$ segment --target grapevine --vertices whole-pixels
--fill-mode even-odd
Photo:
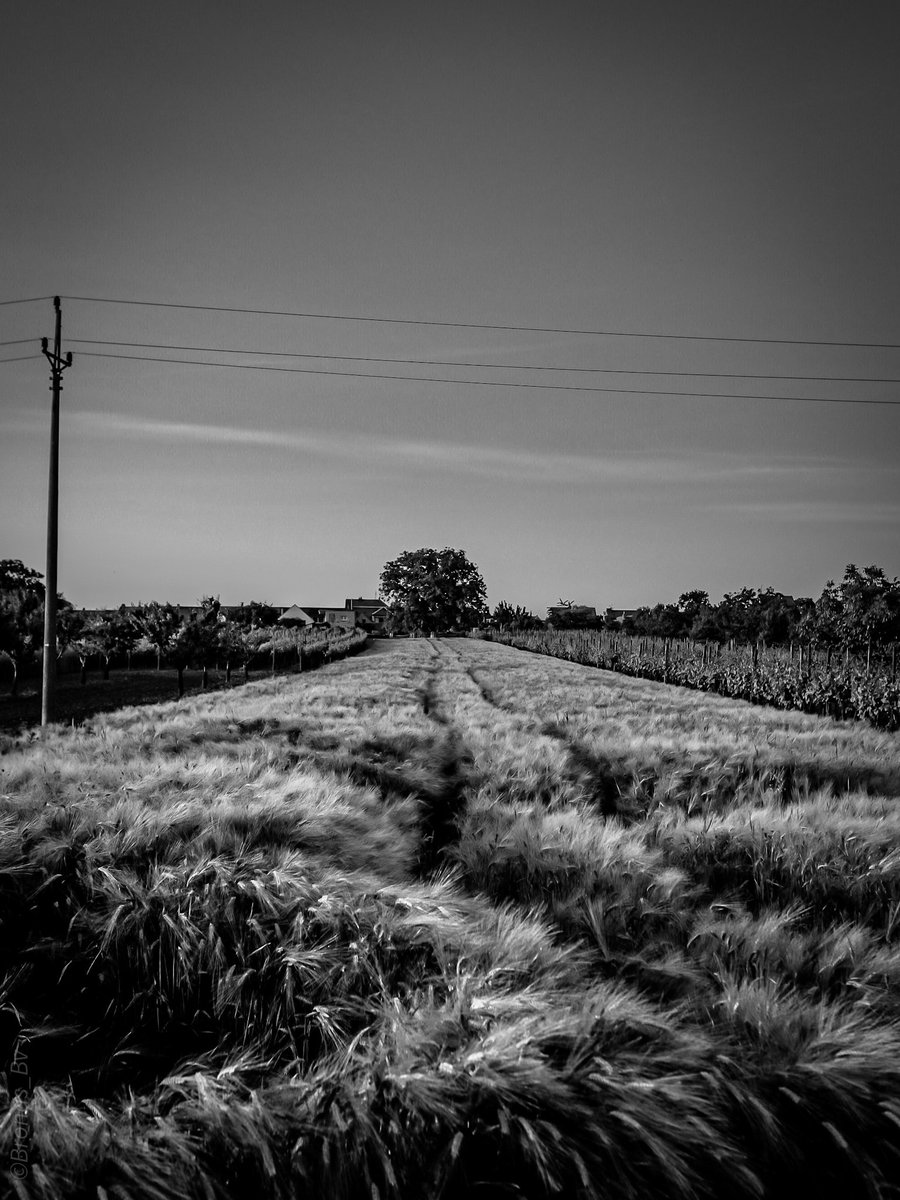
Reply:
[[[695,647],[679,643],[678,653],[660,639],[617,639],[587,631],[541,631],[513,633],[500,631],[485,635],[490,639],[519,648],[628,675],[727,696],[782,709],[793,709],[839,719],[861,719],[886,732],[900,729],[900,683],[887,672],[870,673],[857,662],[834,667],[807,659],[806,665],[779,656],[768,660],[751,653],[746,646],[733,649]]]

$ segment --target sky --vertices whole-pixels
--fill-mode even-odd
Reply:
[[[52,295],[62,296],[63,350],[74,352],[61,400],[59,590],[87,608],[156,600],[332,604],[377,593],[383,564],[408,549],[461,547],[482,572],[492,607],[503,599],[541,614],[561,597],[600,608],[652,604],[700,587],[715,598],[746,585],[814,597],[851,562],[900,574],[900,220],[899,13],[892,3],[510,0],[288,2],[39,0],[5,6],[0,151],[0,556],[45,569],[50,392],[39,339],[53,334]]]

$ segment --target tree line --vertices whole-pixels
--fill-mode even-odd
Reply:
[[[296,652],[298,663],[327,652],[321,632],[314,635],[323,645],[313,645],[304,630],[278,627],[279,609],[258,600],[225,609],[216,596],[203,597],[198,608],[187,616],[171,603],[152,602],[88,616],[76,609],[64,596],[58,595],[57,650],[59,656],[69,650],[79,658],[83,683],[90,659],[98,660],[107,679],[112,660],[125,661],[130,669],[134,652],[155,652],[158,670],[164,665],[177,670],[179,695],[184,693],[184,671],[188,668],[201,669],[203,687],[208,684],[208,670],[224,663],[227,683],[235,670],[242,670],[246,679],[255,656],[270,651],[274,668],[276,656]],[[16,695],[20,678],[36,659],[43,643],[44,586],[41,574],[17,560],[1,560],[0,565],[0,651],[12,665],[11,695]]]
[[[463,633],[477,627],[512,633],[551,629],[611,630],[627,635],[661,639],[778,646],[793,642],[857,652],[900,641],[900,579],[890,579],[881,567],[848,565],[840,584],[829,579],[818,599],[792,597],[771,589],[742,588],[713,603],[704,589],[684,591],[676,601],[645,606],[624,614],[609,608],[601,617],[562,601],[545,622],[521,606],[502,601],[490,612],[486,603],[486,586],[477,568],[462,550],[421,548],[386,563],[381,575],[381,593],[389,613],[386,628],[397,633]],[[187,666],[202,669],[205,684],[209,667],[224,661],[228,681],[233,669],[246,669],[260,651],[298,650],[307,638],[303,633],[277,628],[278,610],[260,601],[224,610],[216,597],[204,596],[197,611],[186,617],[173,605],[155,602],[87,618],[62,596],[58,597],[58,652],[72,651],[80,658],[83,672],[92,656],[100,660],[107,675],[112,658],[129,659],[136,648],[155,650],[158,666],[164,660],[178,671],[180,692]],[[16,559],[0,561],[0,651],[12,662],[14,695],[20,675],[37,656],[42,644],[44,589],[41,575]]]
[[[840,582],[828,580],[819,598],[795,598],[769,588],[761,590],[747,587],[724,595],[720,602],[714,604],[705,590],[696,589],[682,593],[676,601],[642,607],[621,617],[613,608],[595,618],[582,612],[557,609],[548,621],[542,621],[526,610],[503,601],[491,614],[490,628],[517,633],[541,629],[606,629],[632,636],[699,641],[781,645],[798,642],[859,652],[873,645],[885,646],[900,640],[900,579],[890,579],[880,566],[859,567],[849,563]]]

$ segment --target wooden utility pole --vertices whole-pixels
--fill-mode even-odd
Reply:
[[[54,349],[50,352],[47,338],[42,338],[42,351],[51,365],[51,439],[48,496],[47,549],[45,584],[41,725],[44,730],[52,719],[56,685],[57,633],[57,575],[58,507],[59,425],[59,400],[62,387],[62,371],[73,364],[71,351],[63,361],[61,350],[61,304],[58,295],[54,298],[55,320]]]

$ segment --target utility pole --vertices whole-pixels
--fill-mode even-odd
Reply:
[[[57,575],[58,507],[59,425],[59,409],[62,373],[73,361],[70,351],[63,360],[61,350],[61,308],[59,296],[54,298],[55,320],[54,351],[49,351],[47,338],[42,338],[42,351],[51,365],[51,437],[48,500],[47,551],[45,585],[41,726],[44,731],[52,719],[56,685],[57,636]]]

